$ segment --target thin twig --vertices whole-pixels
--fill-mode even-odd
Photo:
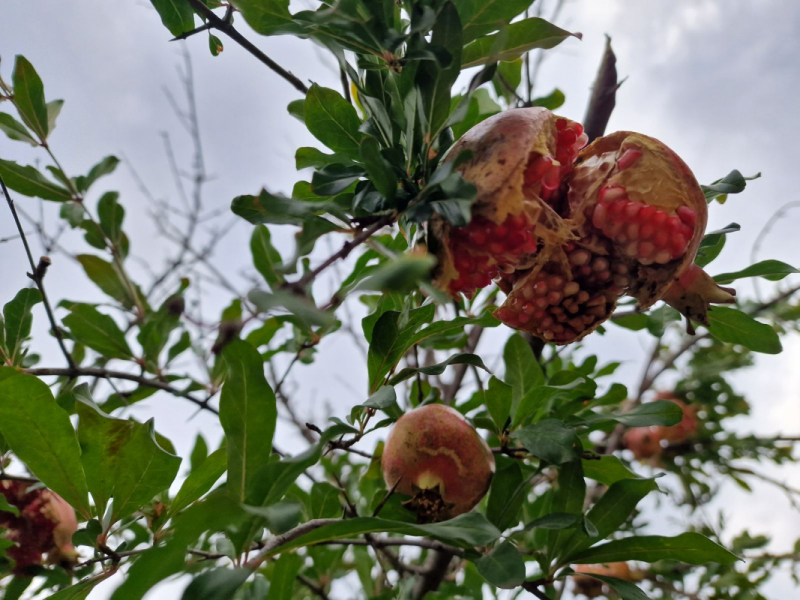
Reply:
[[[224,33],[234,41],[273,71],[290,83],[293,87],[304,94],[308,93],[308,87],[297,77],[270,58],[242,35],[239,31],[235,29],[231,22],[221,18],[216,14],[201,0],[188,0],[196,12],[206,19],[212,28],[216,29]]]
[[[65,358],[70,369],[74,369],[76,364],[70,353],[67,349],[61,332],[56,322],[44,285],[43,280],[47,267],[50,263],[49,259],[42,257],[38,265],[34,261],[26,236],[19,219],[13,199],[11,197],[3,179],[0,176],[0,185],[23,243],[28,260],[32,271],[28,275],[35,283],[42,297],[43,304],[49,321],[51,326],[51,330],[57,341],[60,349]]]

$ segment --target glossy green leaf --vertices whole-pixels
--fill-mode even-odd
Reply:
[[[510,413],[513,418],[516,414],[522,398],[535,387],[544,383],[544,376],[541,367],[536,359],[530,346],[519,334],[514,334],[508,340],[503,351],[503,358],[505,366],[505,380],[513,389],[513,402]]]
[[[277,308],[283,308],[299,318],[309,326],[319,326],[323,327],[331,324],[334,318],[331,312],[320,310],[306,298],[283,290],[279,290],[273,293],[269,293],[259,290],[253,290],[248,295],[248,299],[262,312],[272,312]]]
[[[283,554],[276,562],[272,576],[270,580],[269,596],[270,600],[291,600],[293,596],[293,590],[297,576],[304,563],[303,557],[296,554]]]
[[[474,366],[484,370],[488,370],[479,356],[475,354],[465,353],[459,353],[451,356],[440,363],[423,367],[416,368],[408,367],[404,368],[395,374],[389,381],[390,385],[395,385],[414,376],[417,373],[428,375],[439,375],[443,373],[448,366],[462,364]]]
[[[458,10],[463,26],[463,40],[465,44],[479,37],[497,30],[530,7],[530,0],[455,0],[454,4]]]
[[[612,421],[624,424],[628,427],[669,426],[677,425],[683,418],[682,410],[677,404],[668,400],[663,399],[641,404],[627,412],[618,414],[607,414],[597,413],[588,417],[581,417],[583,423],[590,424]]]
[[[494,377],[489,380],[488,386],[484,394],[486,406],[499,432],[505,427],[511,414],[513,398],[513,388],[505,383]]]
[[[405,254],[396,259],[383,263],[356,287],[356,290],[406,293],[418,288],[420,280],[429,279],[431,271],[435,263],[435,259],[431,255]]]
[[[580,456],[581,448],[580,441],[574,430],[567,426],[562,422],[556,419],[545,419],[533,425],[523,427],[513,433],[512,438],[520,442],[528,451],[532,455],[553,464],[561,464],[576,460]]]
[[[772,281],[777,281],[782,279],[791,274],[800,273],[798,269],[778,260],[764,260],[756,263],[740,271],[730,273],[726,273],[714,276],[714,280],[720,284],[725,284],[743,278],[760,276]]]
[[[272,556],[309,545],[363,534],[380,532],[432,537],[459,547],[468,547],[488,545],[498,539],[500,532],[479,513],[466,513],[444,522],[425,525],[418,525],[369,517],[359,517],[342,520],[335,520],[273,549],[267,555]]]
[[[342,511],[342,505],[340,501],[340,491],[329,483],[323,482],[318,482],[313,485],[309,496],[308,511],[310,519],[331,518],[341,515]]]
[[[183,592],[181,600],[232,600],[237,592],[252,573],[252,570],[245,568],[233,568],[219,567],[204,572],[195,577]]]
[[[525,530],[539,529],[554,530],[560,530],[574,528],[581,524],[582,518],[580,514],[566,513],[551,513],[526,524]]]
[[[43,300],[37,288],[26,288],[19,291],[12,300],[3,306],[3,322],[4,336],[0,339],[0,343],[5,349],[7,355],[12,364],[20,363],[24,355],[22,344],[30,337],[32,322],[32,308]]]
[[[746,187],[746,181],[759,178],[762,174],[758,173],[751,177],[745,177],[737,170],[733,170],[727,175],[709,185],[702,185],[701,187],[708,202],[717,199],[720,203],[724,203],[728,194],[735,194],[743,192]]]
[[[593,524],[597,531],[595,536],[590,537],[582,530],[577,530],[564,546],[562,555],[565,559],[564,563],[569,562],[571,556],[581,551],[600,540],[606,538],[625,524],[640,501],[651,492],[659,489],[654,479],[625,479],[612,484],[587,514],[587,519]]]
[[[586,496],[586,485],[583,473],[581,460],[577,459],[562,465],[559,469],[557,485],[553,498],[551,512],[582,515]],[[552,530],[548,532],[547,555],[551,559],[562,554],[561,550],[572,536],[572,532],[568,530]]]
[[[113,506],[111,521],[115,522],[131,514],[145,506],[154,496],[168,488],[175,479],[181,462],[181,458],[163,449],[156,439],[153,419],[143,424],[137,424],[130,437],[118,450],[117,466],[114,476]]]
[[[285,33],[298,33],[302,30],[292,19],[289,9],[290,0],[234,0],[233,4],[241,11],[248,24],[258,33],[264,35],[275,35]]]
[[[159,15],[163,24],[170,32],[173,36],[177,36],[194,28],[194,12],[188,0],[150,0]]]
[[[610,486],[619,481],[626,479],[637,479],[639,476],[627,468],[616,456],[610,455],[596,458],[582,460],[585,477],[592,479],[601,483],[606,486]]]
[[[580,38],[579,34],[570,33],[538,17],[534,17],[513,23],[505,28],[504,32],[480,38],[465,46],[462,58],[462,68],[476,66],[495,60],[511,61],[534,48],[550,49],[556,46],[571,36]],[[499,49],[495,49],[495,42],[498,35],[504,35],[505,39]]]
[[[72,197],[69,191],[60,185],[46,178],[35,167],[18,165],[16,162],[0,159],[0,176],[9,189],[25,196],[35,197],[56,202],[66,202]]]
[[[360,154],[361,160],[365,167],[371,181],[377,190],[386,198],[390,201],[394,200],[398,185],[397,178],[389,162],[385,160],[381,154],[381,149],[376,139],[372,137],[365,137],[360,144]]]
[[[336,91],[313,84],[306,96],[304,108],[304,117],[307,128],[318,140],[335,152],[341,153],[351,158],[360,159],[360,146],[363,136],[359,130],[361,123],[354,107]]]
[[[589,573],[588,576],[603,582],[609,587],[615,591],[621,600],[649,600],[649,597],[637,586],[633,583],[613,577]]]
[[[48,596],[46,600],[85,600],[95,587],[113,574],[111,570],[92,576],[73,585]],[[10,600],[7,596],[6,600]]]
[[[91,305],[85,304],[76,304],[71,307],[71,312],[63,320],[64,325],[68,327],[74,338],[79,342],[109,358],[128,359],[134,358],[132,352],[125,338],[125,334],[116,323],[112,317],[101,313]]]
[[[85,516],[89,516],[88,489],[81,462],[81,450],[68,414],[57,404],[49,387],[35,376],[21,374],[0,381],[0,431],[11,449],[38,479],[61,496]]]
[[[348,165],[352,164],[352,160],[341,154],[327,154],[314,147],[301,147],[296,150],[295,156],[296,168],[299,170],[307,168],[320,168],[332,164],[343,164]]]
[[[209,49],[212,55],[216,57],[224,51],[224,46],[221,40],[216,36],[210,33],[208,37],[209,45]]]
[[[45,140],[49,132],[48,118],[43,83],[33,66],[24,56],[17,55],[12,76],[14,92],[14,103],[23,121],[41,140]]]
[[[504,589],[512,589],[519,586],[524,581],[526,573],[525,564],[519,552],[511,542],[504,542],[496,547],[489,553],[474,562],[479,573],[492,585]]]
[[[514,460],[497,457],[496,461],[497,469],[491,483],[486,512],[488,520],[502,531],[514,526],[519,522],[519,512],[525,497],[528,484],[523,481],[522,470],[518,462]]]
[[[19,509],[9,503],[5,495],[0,494],[0,513],[4,512],[12,514],[19,517]]]
[[[245,341],[235,340],[226,346],[222,355],[227,367],[227,376],[220,396],[220,421],[226,435],[228,460],[228,486],[232,495],[243,500],[258,469],[267,463],[271,454],[271,446],[276,424],[277,412],[275,396],[265,377],[263,360],[256,349]]]
[[[768,354],[779,354],[782,350],[782,346],[777,333],[772,327],[756,320],[752,317],[738,310],[720,306],[715,306],[708,314],[709,324],[709,331],[713,336],[721,341],[741,345],[753,351]]]
[[[270,286],[273,287],[282,283],[284,279],[280,270],[282,266],[282,259],[277,249],[272,245],[270,231],[265,225],[259,225],[254,228],[251,238],[250,245],[254,265],[259,272]]]
[[[75,257],[83,267],[90,280],[94,283],[105,293],[122,304],[125,308],[132,308],[134,304],[132,293],[127,288],[118,270],[114,265],[95,255],[82,254]]]
[[[561,90],[556,89],[547,96],[535,98],[531,102],[531,106],[538,106],[546,108],[551,111],[559,108],[565,103],[565,95]]]
[[[737,556],[699,533],[688,532],[674,537],[652,536],[633,536],[592,547],[570,558],[570,563],[584,564],[599,563],[607,563],[633,560],[652,563],[662,560],[673,560],[693,565],[716,563],[727,565],[740,560]]]
[[[174,514],[184,509],[207,493],[216,482],[223,476],[227,469],[227,448],[220,448],[206,457],[199,466],[192,471],[183,483],[169,508],[170,514]]]
[[[85,192],[99,179],[114,172],[120,161],[116,156],[111,155],[104,158],[92,167],[86,176],[79,176],[75,178],[75,185],[80,192]],[[101,226],[103,220],[101,215]],[[120,207],[115,210],[122,210]]]
[[[38,142],[31,134],[25,126],[14,118],[12,115],[5,113],[0,113],[0,131],[3,131],[10,139],[25,142],[33,146],[38,146]]]

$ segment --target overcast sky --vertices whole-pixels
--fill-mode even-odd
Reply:
[[[733,236],[711,272],[731,271],[746,267],[757,232],[781,205],[797,199],[799,112],[800,3],[795,0],[571,0],[560,16],[559,25],[583,33],[583,41],[569,40],[547,55],[536,88],[543,95],[559,86],[568,99],[560,114],[581,121],[606,34],[612,36],[623,84],[609,130],[637,130],[665,141],[691,166],[700,182],[708,183],[737,168],[746,175],[763,174],[745,193],[711,209],[709,228],[740,222],[744,231]],[[69,173],[82,173],[107,153],[126,157],[158,198],[175,198],[175,190],[163,149],[161,132],[170,131],[181,165],[189,167],[190,145],[169,107],[163,88],[181,93],[175,71],[182,57],[148,2],[88,0],[1,0],[0,7],[0,71],[9,80],[15,53],[27,56],[43,78],[48,99],[64,98],[66,103],[50,143]],[[225,207],[236,194],[257,192],[261,186],[287,193],[300,177],[294,170],[294,149],[315,142],[284,109],[299,93],[223,36],[225,51],[217,59],[210,56],[204,35],[185,43],[193,59],[206,163],[216,179],[208,185],[206,200],[209,207]],[[757,367],[736,376],[736,385],[753,403],[753,416],[735,423],[742,432],[800,434],[799,339],[785,338],[783,355],[759,357]],[[314,366],[297,368],[290,389],[302,416],[330,411],[343,417],[352,405],[362,401],[367,379],[360,356],[345,335],[343,339],[323,343]],[[723,510],[734,531],[748,527],[753,534],[765,533],[775,537],[774,551],[787,551],[800,530],[800,518],[782,495],[769,488],[750,494],[728,485],[712,511]],[[167,246],[156,239],[145,201],[127,168],[122,167],[94,190],[119,189],[122,195],[133,253],[157,267]],[[262,38],[248,32],[259,47],[304,80],[339,89],[332,59],[311,43],[286,37]],[[139,418],[155,415],[157,428],[174,441],[180,453],[186,455],[198,429],[215,441],[220,436],[214,420],[202,414],[188,421],[193,409],[172,398],[157,396],[131,413]],[[599,354],[602,361],[625,360],[621,373],[625,383],[636,383],[648,340],[611,326],[608,336],[588,338],[585,351]],[[97,299],[78,267],[57,255],[47,280],[54,299],[90,300]],[[19,242],[0,244],[0,299],[3,303],[28,282]],[[794,228],[800,223],[800,210],[777,226],[758,256],[798,263],[800,247]],[[243,222],[220,247],[216,260],[229,274],[249,264],[249,225]],[[28,163],[43,159],[33,149],[1,137],[0,157]],[[44,365],[61,366],[60,356],[50,347],[40,310],[36,328]],[[779,577],[769,586],[769,597],[786,597],[794,587],[788,577]],[[484,353],[497,356],[505,330],[486,337]],[[800,469],[793,467],[774,472],[781,478],[800,486]],[[284,427],[277,442],[287,448],[296,447],[297,439]],[[0,239],[14,234],[8,215],[0,219]],[[147,598],[175,598],[175,587],[152,592]],[[85,250],[77,233],[63,240],[68,247]],[[747,280],[738,284],[740,295],[753,296],[753,285]],[[291,231],[277,232],[279,242],[290,244]],[[35,214],[37,205],[23,198],[19,204]],[[91,595],[92,600],[107,597],[107,586]],[[220,305],[223,296],[211,296],[208,303]],[[55,211],[49,211],[48,223],[55,224]],[[761,293],[768,296],[771,287],[761,284]]]

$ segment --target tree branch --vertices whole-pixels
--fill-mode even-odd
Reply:
[[[224,33],[234,41],[273,71],[290,83],[293,87],[304,94],[308,93],[308,87],[298,78],[275,62],[248,40],[233,26],[231,22],[219,17],[207,6],[200,0],[188,0],[196,12],[207,20],[211,28],[216,29]]]
[[[424,566],[425,572],[420,574],[412,592],[412,597],[416,600],[420,600],[429,593],[438,589],[446,575],[451,562],[454,555],[448,551],[436,550],[428,557]]]

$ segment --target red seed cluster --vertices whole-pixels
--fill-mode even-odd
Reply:
[[[565,343],[576,339],[582,331],[599,319],[604,319],[613,307],[613,301],[602,291],[591,293],[585,289],[576,281],[569,281],[559,275],[542,271],[534,279],[530,279],[509,301],[506,305],[496,311],[494,316],[510,326],[526,329],[535,327],[543,339]]]
[[[622,248],[622,253],[627,257],[637,259],[641,264],[648,265],[655,263],[664,264],[683,256],[693,235],[696,218],[695,211],[687,207],[679,207],[676,215],[672,215],[651,205],[630,201],[624,188],[620,186],[607,186],[600,190],[597,204],[592,215],[592,224]]]
[[[452,229],[450,244],[454,265],[459,274],[458,278],[450,281],[450,292],[469,294],[490,284],[501,270],[514,270],[510,265],[518,260],[521,255],[535,253],[537,249],[536,242],[532,234],[532,226],[524,214],[508,215],[502,224],[497,224],[490,220],[480,216],[475,216],[467,227]]]
[[[537,184],[541,186],[540,195],[547,201],[551,201],[556,197],[562,181],[569,173],[580,149],[584,147],[588,141],[588,137],[584,134],[582,125],[562,118],[556,120],[557,136],[557,145],[555,157],[532,154],[524,175],[523,188],[528,196]]]
[[[42,564],[42,555],[53,548],[53,534],[57,523],[50,519],[46,508],[48,491],[40,489],[28,492],[28,483],[24,482],[4,480],[0,482],[0,490],[10,505],[15,507],[20,511],[18,516],[8,512],[0,512],[0,527],[7,530],[6,537],[17,545],[7,548],[6,553],[15,563],[15,573],[23,573],[27,567]]]

